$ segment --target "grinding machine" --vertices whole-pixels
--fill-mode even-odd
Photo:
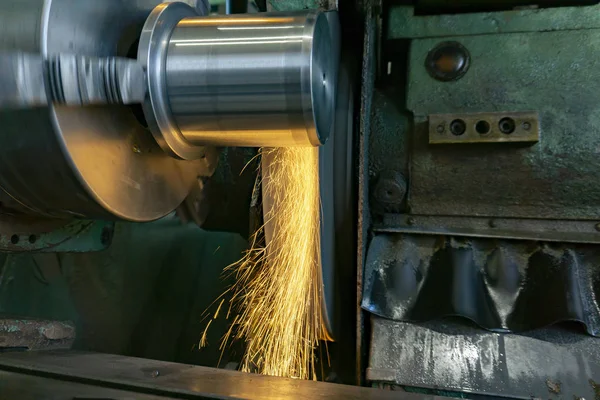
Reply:
[[[600,399],[600,68],[600,4],[595,0],[223,0],[162,3],[158,0],[0,0],[0,398],[140,398],[326,398],[431,399],[438,395],[459,398]],[[221,346],[228,324],[211,316],[227,302],[234,276],[222,273],[245,254],[253,233],[263,225],[260,147],[318,147],[321,212],[320,230],[323,313],[328,341],[314,351],[316,382],[238,372],[244,343]]]
[[[119,219],[140,222],[153,221],[170,213],[182,203],[200,177],[208,177],[214,172],[218,146],[262,147],[319,146],[326,142],[333,127],[338,64],[337,24],[329,21],[336,16],[321,12],[258,16],[244,15],[207,17],[207,4],[110,1],[2,2],[2,27],[2,121],[4,142],[1,167],[2,208],[14,216],[29,215],[45,218]]]

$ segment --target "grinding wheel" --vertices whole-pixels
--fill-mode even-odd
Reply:
[[[336,304],[338,295],[336,291],[337,270],[343,258],[341,254],[346,253],[353,242],[353,231],[345,222],[353,218],[352,181],[353,111],[354,106],[351,79],[346,67],[342,64],[338,75],[335,113],[332,117],[333,127],[332,132],[326,144],[314,150],[318,152],[319,187],[321,204],[320,233],[321,251],[319,255],[323,285],[322,292],[322,310],[325,327],[329,336],[323,339],[335,339],[337,333],[335,311],[340,304]],[[262,166],[263,182],[269,179],[270,166],[272,159],[267,152],[262,159]],[[263,189],[263,215],[270,215],[274,202]],[[269,221],[265,221],[265,238],[267,243],[272,236],[273,226]]]

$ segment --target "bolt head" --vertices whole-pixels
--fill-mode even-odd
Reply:
[[[470,55],[467,49],[461,44],[452,40],[451,42],[443,42],[430,51],[426,59],[425,65],[428,72],[434,79],[442,81],[451,81],[460,79],[468,70],[470,65]]]
[[[373,198],[373,206],[381,212],[399,212],[403,204],[407,191],[407,185],[406,181],[401,173],[394,171],[382,171],[379,175],[372,192]]]

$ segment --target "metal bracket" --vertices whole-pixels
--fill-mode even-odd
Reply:
[[[537,112],[515,112],[513,113],[481,113],[459,114],[434,114],[429,116],[429,144],[469,143],[539,142],[539,122]]]

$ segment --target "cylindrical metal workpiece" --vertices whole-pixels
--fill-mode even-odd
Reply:
[[[316,146],[325,142],[331,128],[335,88],[331,87],[336,71],[327,20],[323,13],[296,16],[243,16],[186,18],[179,22],[173,33],[169,44],[166,67],[168,95],[173,115],[184,137],[193,144],[216,144],[250,146]]]
[[[188,159],[197,157],[194,149],[204,145],[221,146],[273,147],[294,146],[318,146],[325,143],[332,129],[339,58],[337,24],[331,22],[331,15],[319,11],[285,14],[254,14],[219,16],[188,16],[179,19],[176,25],[169,20],[169,13],[185,14],[181,4],[161,7],[155,14],[154,26],[147,24],[145,32],[167,30],[167,25],[173,25],[168,41],[162,50],[153,50],[153,43],[165,43],[162,39],[148,41],[148,75],[152,107],[146,107],[145,111],[158,141],[164,149],[181,158]],[[157,86],[153,97],[153,75],[165,86],[164,90]],[[140,51],[145,52],[145,42],[142,38]]]

